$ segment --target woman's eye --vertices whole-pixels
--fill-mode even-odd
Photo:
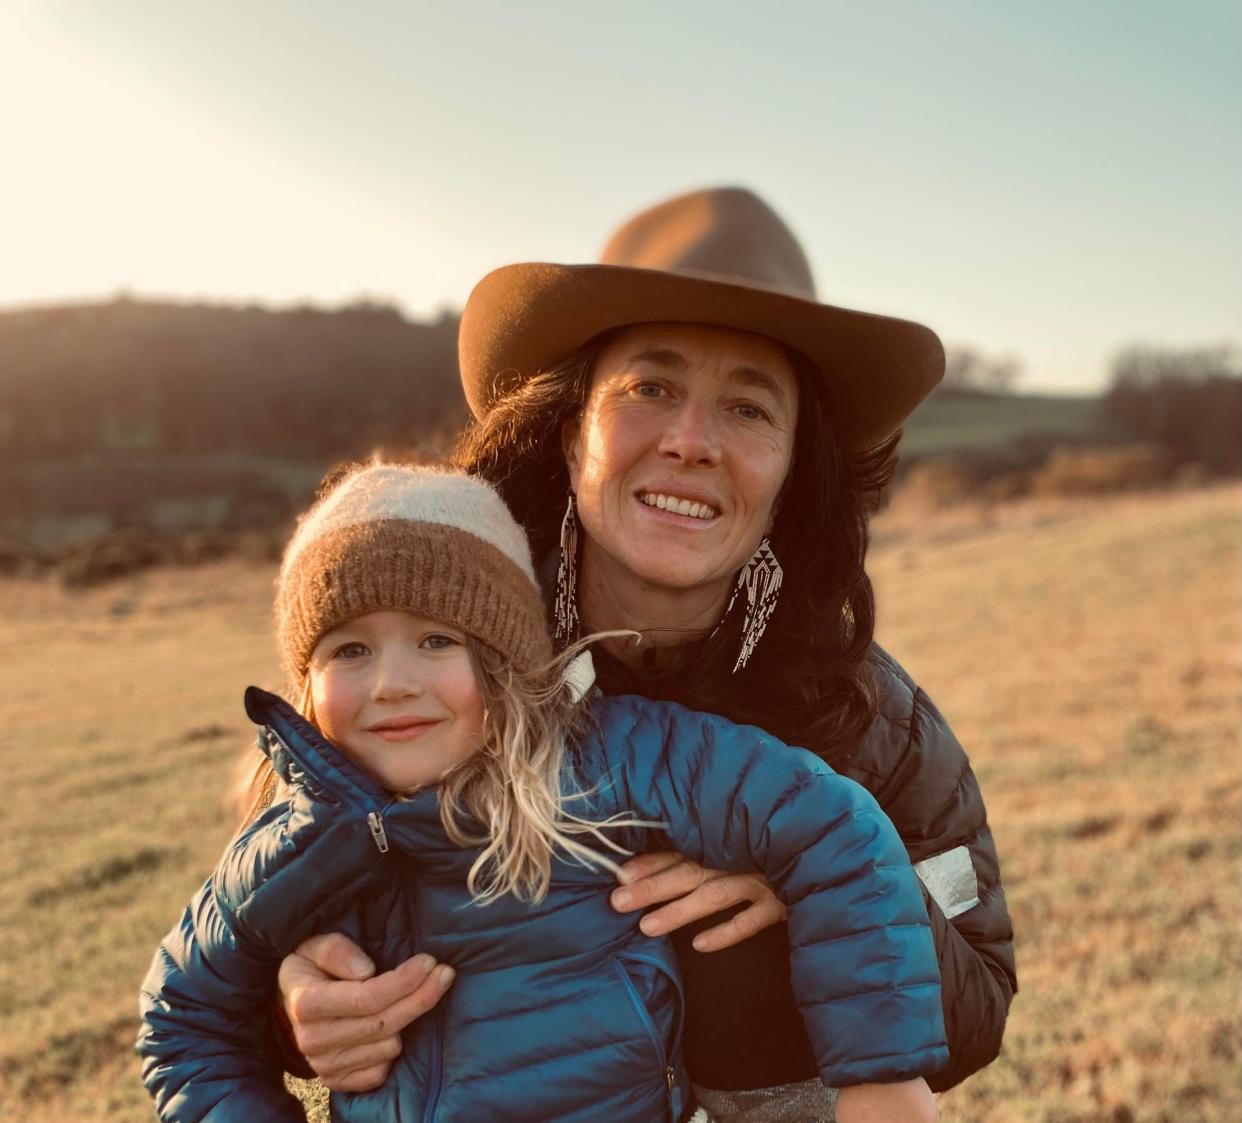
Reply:
[[[664,393],[664,388],[657,383],[647,382],[642,382],[636,384],[631,390],[636,396],[654,399],[661,397]]]
[[[735,407],[737,414],[747,420],[766,420],[769,416],[765,410],[758,406],[751,403],[743,403]]]

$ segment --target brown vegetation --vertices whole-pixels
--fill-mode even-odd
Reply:
[[[920,506],[934,511],[965,503],[998,504],[1031,497],[1101,496],[1146,490],[1198,487],[1210,481],[1216,473],[1200,461],[1178,462],[1168,449],[1152,442],[1098,447],[1059,446],[1050,449],[1040,463],[1025,469],[1005,467],[979,457],[955,456],[920,460],[901,475],[890,500],[897,506]]]

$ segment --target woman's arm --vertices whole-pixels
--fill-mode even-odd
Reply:
[[[899,833],[922,880],[941,973],[943,1011],[950,1052],[949,1064],[927,1079],[934,1092],[948,1089],[991,1062],[999,1053],[1010,1003],[1017,989],[1012,928],[982,794],[965,751],[934,703],[886,652],[873,648],[880,712],[866,741],[837,769],[871,790]]]

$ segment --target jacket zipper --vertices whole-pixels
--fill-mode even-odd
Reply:
[[[625,970],[622,962],[627,959],[648,964],[674,983],[674,990],[677,998],[674,1042],[680,1040],[684,1021],[684,994],[679,980],[657,959],[640,954],[624,953],[614,958],[613,963],[656,1050],[658,1061],[663,1070],[669,1109],[673,1113],[673,1097],[676,1080],[676,1072],[666,1052],[663,1041],[645,1004],[638,993],[633,981]]]
[[[433,1013],[435,1020],[434,1024],[435,1032],[433,1044],[432,1089],[424,1116],[427,1123],[434,1123],[438,1113],[438,1103],[441,1095],[443,1078],[442,1069],[442,1044],[443,1022],[440,1010],[438,1006]]]
[[[367,822],[373,839],[380,853],[383,854],[389,852],[389,845],[383,823],[382,817],[378,811],[372,810],[367,815]]]
[[[370,810],[366,816],[366,822],[374,843],[381,854],[387,854],[390,848],[381,812],[377,810]],[[270,724],[263,728],[267,735],[275,739],[285,750],[306,769],[306,764]],[[378,789],[373,789],[367,784],[354,784],[353,787],[369,798],[382,803],[383,793]]]
[[[673,982],[677,999],[675,1031],[673,1037],[673,1041],[680,1041],[684,1030],[685,997],[681,979],[678,975],[670,971],[666,965],[655,957],[646,955],[640,952],[623,952],[617,957],[623,960],[628,959],[649,964],[661,972]]]
[[[438,1106],[441,1095],[444,1076],[443,1065],[444,1005],[442,1000],[431,1012],[433,1031],[431,1045],[431,1079],[422,1114],[423,1123],[433,1123],[438,1114]],[[415,951],[423,950],[422,926],[415,889],[404,881],[408,906],[408,921],[413,940]]]

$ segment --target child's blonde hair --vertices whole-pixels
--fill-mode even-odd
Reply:
[[[459,473],[391,464],[371,464],[342,475],[302,519],[283,560],[277,594],[278,635],[297,710],[315,725],[308,657],[319,637],[351,618],[382,610],[408,611],[463,630],[485,712],[480,750],[439,780],[440,813],[447,835],[458,845],[483,847],[470,872],[467,886],[483,904],[510,892],[527,901],[539,901],[548,890],[554,856],[616,870],[616,863],[596,847],[624,855],[629,853],[605,835],[605,828],[646,825],[625,815],[597,823],[570,810],[571,803],[587,806],[591,792],[575,790],[565,757],[585,731],[587,718],[565,676],[569,664],[584,651],[585,641],[553,656],[525,536],[491,485]],[[281,796],[279,781],[265,757],[243,784],[244,826]]]

